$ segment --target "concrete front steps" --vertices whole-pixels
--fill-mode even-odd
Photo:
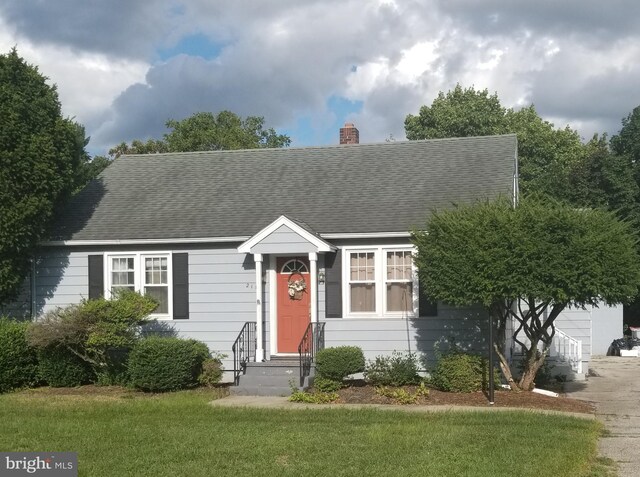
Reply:
[[[245,373],[240,376],[238,385],[229,387],[231,395],[252,396],[288,396],[292,393],[291,388],[293,386],[297,389],[301,389],[300,384],[300,370],[299,361],[296,357],[291,359],[274,359],[265,362],[247,363]]]

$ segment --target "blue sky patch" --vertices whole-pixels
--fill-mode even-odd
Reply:
[[[339,129],[347,122],[350,115],[361,112],[363,105],[363,101],[352,101],[340,96],[333,95],[326,101],[326,114],[321,118],[317,117],[313,119],[308,116],[298,119],[294,126],[281,128],[277,128],[279,132],[291,136],[293,147],[328,145],[339,143]]]
[[[199,33],[192,35],[186,36],[180,39],[178,43],[169,48],[161,49],[158,52],[159,60],[164,61],[180,54],[184,54],[209,60],[216,58],[220,53],[224,45],[213,42],[204,34]]]

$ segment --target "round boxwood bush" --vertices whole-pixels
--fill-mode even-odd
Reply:
[[[328,348],[318,351],[316,358],[316,374],[320,377],[340,382],[349,375],[363,371],[365,367],[365,360],[361,348],[353,346],[341,346],[337,347]]]
[[[161,392],[178,390],[197,386],[198,378],[201,374],[203,363],[209,356],[209,349],[204,343],[193,340],[188,340],[177,338],[150,337],[141,340],[136,344],[129,356],[128,368],[130,381],[135,388],[150,392]]]
[[[19,322],[5,318],[0,318],[0,393],[6,392],[18,388],[32,386],[37,382],[37,356],[35,350],[28,345],[26,338],[27,322]]]
[[[488,364],[486,359],[477,355],[456,352],[443,355],[439,359],[435,368],[431,373],[430,380],[430,385],[442,391],[453,392],[462,392],[466,393],[479,391],[486,387],[488,380]],[[495,384],[499,387],[499,372],[495,371]]]
[[[55,387],[73,387],[93,382],[95,378],[93,371],[89,364],[64,348],[58,347],[56,348],[47,348],[38,351],[38,375],[40,379],[50,386]]]

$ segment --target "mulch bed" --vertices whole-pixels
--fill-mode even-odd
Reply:
[[[531,409],[539,409],[581,413],[594,413],[595,409],[591,403],[570,398],[562,395],[556,398],[531,392],[522,392],[518,393],[502,390],[496,390],[494,397],[494,407],[509,407]],[[420,396],[415,404],[410,404],[406,406],[423,405],[439,405],[489,407],[487,395],[483,392],[465,393],[452,393],[429,389],[429,396]],[[383,396],[377,395],[373,386],[359,384],[342,389],[338,393],[340,397],[337,403],[352,404],[396,404],[393,399]],[[405,390],[412,393],[416,390],[416,386],[404,386]]]
[[[569,398],[562,395],[556,398],[529,392],[516,393],[502,390],[496,390],[494,398],[494,407],[506,407],[550,410],[580,413],[594,413],[595,409],[591,403]],[[26,390],[21,392],[29,395],[42,397],[61,396],[91,397],[108,400],[135,397],[144,397],[151,398],[161,396],[157,394],[140,392],[117,386],[103,386],[88,385],[72,388],[55,388],[45,387]],[[484,392],[464,393],[451,393],[430,389],[428,397],[422,396],[418,397],[416,404],[409,404],[405,406],[426,405],[465,406],[485,407],[489,406],[487,396]],[[376,394],[374,387],[361,382],[354,382],[352,386],[340,390],[338,403],[345,404],[397,404],[393,399]],[[404,386],[405,391],[412,393],[416,390],[416,386]],[[228,393],[227,389],[218,389],[216,394],[223,395]],[[212,390],[201,389],[192,392],[212,392]]]

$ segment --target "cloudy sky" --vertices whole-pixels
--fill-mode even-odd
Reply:
[[[264,115],[267,125],[290,135],[294,146],[332,144],[338,142],[338,129],[345,121],[354,122],[360,131],[361,142],[379,142],[390,136],[404,139],[404,118],[457,84],[497,92],[504,106],[535,105],[541,115],[559,127],[569,124],[587,139],[595,132],[617,133],[621,119],[640,103],[640,3],[636,0],[416,0],[233,0],[144,0],[16,0],[0,2],[0,53],[7,53],[13,46],[57,85],[65,114],[84,124],[91,138],[90,153],[102,154],[118,142],[162,136],[167,118],[181,119],[196,112],[228,109],[242,115]]]

